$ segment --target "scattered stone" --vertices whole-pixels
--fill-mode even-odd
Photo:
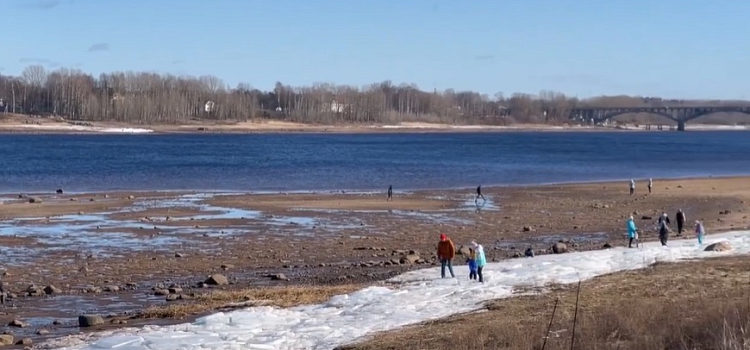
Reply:
[[[48,330],[44,329],[41,329],[36,332],[37,335],[46,335],[50,333]]]
[[[273,280],[289,281],[288,280],[288,278],[283,273],[279,273],[279,274],[274,275],[270,278]]]
[[[554,254],[562,254],[568,252],[568,248],[567,247],[564,243],[560,242],[556,242],[552,247],[552,250]]]
[[[57,189],[56,192],[58,194],[63,194],[64,190],[63,192],[63,189]]]
[[[523,232],[531,232],[532,230],[533,229],[529,226],[524,226],[523,228]]]
[[[180,253],[175,253],[174,257],[175,256],[176,258],[180,258],[185,256],[184,255]]]
[[[43,201],[39,198],[32,197],[28,199],[29,203],[42,203]]]
[[[227,270],[234,268],[234,265],[228,264],[222,264],[220,269]]]
[[[183,289],[182,288],[177,286],[173,286],[168,289],[168,292],[171,294],[178,294],[182,293]]]
[[[214,274],[209,277],[205,282],[205,284],[212,285],[225,285],[229,283],[228,279],[223,275],[219,274]]]
[[[135,199],[135,196],[131,195],[130,195],[126,198],[133,200],[131,199]]]
[[[641,220],[652,220],[652,217],[651,216],[647,216],[645,215],[641,217]]]
[[[469,248],[465,246],[461,246],[457,251],[458,255],[460,255],[468,257],[470,253]]]
[[[44,288],[44,293],[48,295],[57,294],[61,294],[62,292],[63,291],[53,285],[49,285]]]
[[[175,301],[179,300],[179,295],[177,294],[170,294],[166,296],[166,301]]]
[[[170,291],[166,289],[157,289],[154,291],[154,295],[157,296],[162,296],[169,295],[170,293]]]
[[[104,324],[105,322],[102,316],[98,315],[82,315],[78,317],[79,328],[80,327],[90,327],[98,325]]]
[[[525,250],[524,255],[527,257],[534,257],[535,255],[533,248],[530,247]]]
[[[733,249],[731,245],[728,241],[720,241],[722,242],[717,242],[710,245],[706,247],[704,251],[716,251],[714,252],[728,251]]]
[[[11,327],[24,328],[28,326],[29,325],[20,320],[16,319],[15,319],[9,323],[8,326]]]
[[[64,323],[60,320],[54,320],[52,324],[55,325],[61,325]]]
[[[723,210],[725,211],[720,211],[719,214],[722,215],[726,215],[731,214],[731,211],[729,210]]]
[[[34,344],[33,343],[32,339],[28,338],[24,338],[15,343],[17,344],[15,345],[22,345],[26,346]]]
[[[420,258],[418,255],[406,255],[399,260],[400,264],[414,264],[421,259]]]
[[[15,340],[13,335],[9,334],[0,334],[0,345],[13,345]]]
[[[612,247],[610,243],[606,243],[603,245],[603,249],[608,249],[612,248]]]
[[[85,290],[89,293],[97,294],[102,292],[102,288],[94,286],[88,288]]]
[[[103,289],[104,292],[117,292],[120,290],[119,286],[111,285],[107,286],[106,285]]]

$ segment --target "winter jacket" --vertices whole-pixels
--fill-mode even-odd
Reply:
[[[478,267],[482,267],[486,265],[486,262],[485,253],[482,245],[478,245],[476,249],[476,260],[475,258]]]
[[[468,265],[470,272],[476,272],[477,270],[477,261],[474,259],[468,259]]]
[[[686,216],[685,216],[684,212],[678,212],[676,215],[676,219],[678,224],[684,224],[686,220]]]
[[[637,229],[633,220],[631,219],[629,219],[627,223],[628,235],[629,238],[635,238],[636,233]]]
[[[452,260],[455,256],[455,247],[453,243],[449,238],[444,241],[440,241],[438,244],[437,253],[438,259],[444,260],[442,259]]]
[[[695,233],[698,235],[704,235],[705,233],[705,231],[702,223],[700,223],[696,225],[695,229]]]

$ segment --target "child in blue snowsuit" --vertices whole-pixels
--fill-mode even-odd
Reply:
[[[470,272],[469,276],[470,280],[475,280],[477,279],[477,275],[478,267],[476,259],[476,251],[470,247],[469,252],[469,256],[467,257],[467,261],[466,261],[469,267]]]

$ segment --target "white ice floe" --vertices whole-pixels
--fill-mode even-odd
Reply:
[[[657,243],[648,243],[633,249],[622,248],[507,260],[502,262],[488,264],[484,271],[486,284],[470,283],[466,266],[455,266],[456,278],[441,279],[438,267],[409,272],[392,279],[390,287],[379,286],[371,287],[349,294],[336,296],[322,304],[284,309],[269,307],[256,307],[225,313],[218,313],[201,318],[194,323],[171,326],[150,326],[139,329],[124,329],[83,336],[70,337],[44,344],[45,348],[66,349],[169,350],[212,349],[331,349],[379,331],[384,331],[427,320],[479,309],[484,301],[511,296],[515,288],[530,286],[540,287],[551,283],[570,283],[617,271],[643,268],[657,261],[673,261],[722,255],[747,254],[750,250],[750,231],[741,231],[709,236],[704,246],[698,246],[696,239],[669,241],[669,247],[662,247]],[[735,250],[720,253],[703,251],[706,245],[723,240],[729,241]]]

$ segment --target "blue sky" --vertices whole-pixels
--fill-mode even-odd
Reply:
[[[215,75],[234,87],[240,81],[264,90],[271,89],[277,80],[294,86],[325,82],[360,86],[385,80],[413,83],[426,90],[451,88],[490,94],[519,92],[536,94],[543,88],[581,97],[622,94],[676,98],[750,98],[750,0],[475,0],[469,1],[421,0],[270,0],[266,1],[242,0],[2,0],[0,26],[3,46],[0,62],[0,74],[19,74],[25,66],[37,63],[49,68],[70,67],[93,73],[130,70],[193,75]]]

